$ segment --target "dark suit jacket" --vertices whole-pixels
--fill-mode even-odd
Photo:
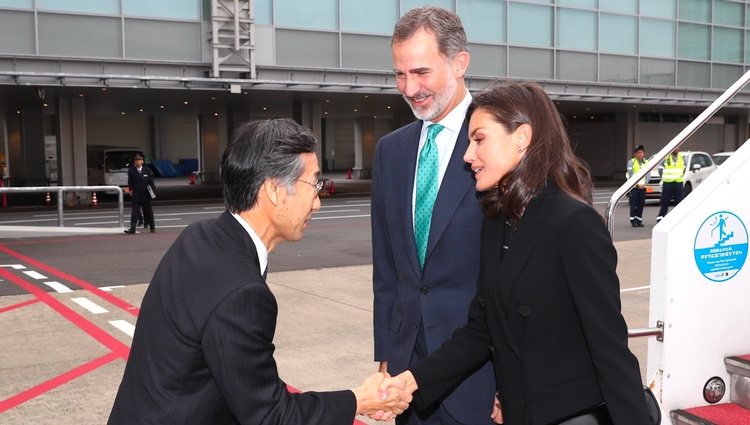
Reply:
[[[502,398],[505,423],[509,425],[527,424],[540,425],[550,424],[605,401],[616,425],[644,425],[649,424],[637,360],[628,349],[626,324],[620,312],[619,282],[615,272],[617,255],[601,217],[593,208],[566,195],[553,185],[549,186],[529,204],[517,228],[506,242],[504,235],[505,217],[483,221],[480,288],[470,310],[469,324],[460,330],[430,358],[412,369],[419,386],[417,402],[430,404],[460,379],[463,373],[490,358],[494,360],[496,377]],[[503,243],[511,247],[499,262]]]
[[[245,230],[227,211],[220,218],[198,222],[188,227],[168,250],[157,269],[143,300],[127,365],[109,420],[109,424],[242,424],[257,425],[285,424],[352,425],[357,402],[352,391],[290,394],[278,375],[273,353],[273,343],[277,314],[277,303],[261,274],[256,250],[252,240]]]
[[[479,242],[481,221],[483,216],[474,185],[473,175],[462,158],[468,142],[466,121],[459,135],[434,206],[424,268],[420,270],[413,228],[412,201],[414,179],[422,121],[416,121],[383,137],[377,145],[373,167],[372,198],[372,221],[375,361],[388,361],[389,373],[396,374],[408,368],[414,350],[419,322],[423,321],[427,350],[432,352],[451,336],[455,329],[465,325],[469,306],[476,293],[479,269]],[[480,370],[464,382],[445,400],[444,405],[459,422],[476,424],[488,422],[495,390],[491,365],[475,366]]]
[[[147,185],[151,187],[155,192],[154,176],[152,171],[148,167],[144,165],[139,173],[135,166],[131,166],[128,171],[128,185],[131,191],[131,200],[136,202],[151,201],[151,197],[147,190]]]

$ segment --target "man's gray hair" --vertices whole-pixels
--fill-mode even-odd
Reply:
[[[394,28],[391,45],[402,42],[412,37],[418,30],[423,29],[435,34],[437,40],[440,53],[451,60],[459,53],[463,51],[468,51],[468,45],[466,35],[461,21],[458,15],[446,9],[434,6],[425,6],[410,10],[399,19]]]

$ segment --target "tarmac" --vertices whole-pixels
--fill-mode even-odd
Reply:
[[[105,424],[123,372],[136,312],[148,283],[109,288],[105,291],[91,288],[62,271],[47,267],[42,272],[75,290],[65,293],[50,292],[0,297],[0,367],[0,423],[7,425],[38,424],[80,425]],[[302,391],[323,391],[355,387],[377,369],[372,350],[372,265],[271,273],[267,283],[278,300],[279,314],[275,339],[276,351],[275,355],[280,375],[287,384]],[[649,302],[650,239],[615,242],[619,257],[618,274],[621,280],[623,314],[630,328],[647,327]],[[353,196],[369,192],[369,182],[338,178],[333,179],[337,196]],[[13,258],[0,253],[0,284],[21,284],[31,276],[3,265]],[[630,340],[632,350],[640,361],[644,382],[647,337]],[[106,312],[94,313],[75,299],[91,299]],[[168,202],[168,185],[160,189],[161,202]],[[369,424],[382,423],[359,417],[360,422]],[[34,264],[27,264],[27,271],[34,269]],[[30,231],[27,236],[32,237],[38,234]],[[179,188],[177,192],[191,189]]]

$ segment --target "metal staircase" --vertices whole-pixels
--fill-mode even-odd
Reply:
[[[750,355],[728,357],[724,360],[727,371],[730,376],[730,402],[684,409],[680,409],[670,412],[673,425],[743,425],[750,424]]]
[[[212,77],[217,78],[239,77],[252,79],[256,79],[255,58],[255,38],[254,9],[253,0],[211,0],[212,30],[211,42],[213,51],[213,66]]]

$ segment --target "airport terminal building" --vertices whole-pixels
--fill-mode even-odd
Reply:
[[[237,124],[249,119],[288,116],[310,128],[321,141],[319,156],[323,171],[353,170],[356,176],[368,177],[377,138],[414,118],[396,89],[390,58],[390,34],[399,16],[414,7],[432,3],[458,12],[469,37],[471,60],[467,80],[470,91],[477,92],[498,79],[540,82],[565,116],[577,154],[587,161],[598,179],[622,179],[631,148],[642,143],[650,154],[656,152],[747,70],[750,62],[750,3],[729,0],[377,0],[0,0],[0,171],[12,185],[88,185],[86,146],[109,145],[140,148],[148,158],[195,164],[207,179],[216,178],[221,154]],[[750,91],[744,90],[686,142],[688,148],[713,152],[735,150],[748,136]]]

